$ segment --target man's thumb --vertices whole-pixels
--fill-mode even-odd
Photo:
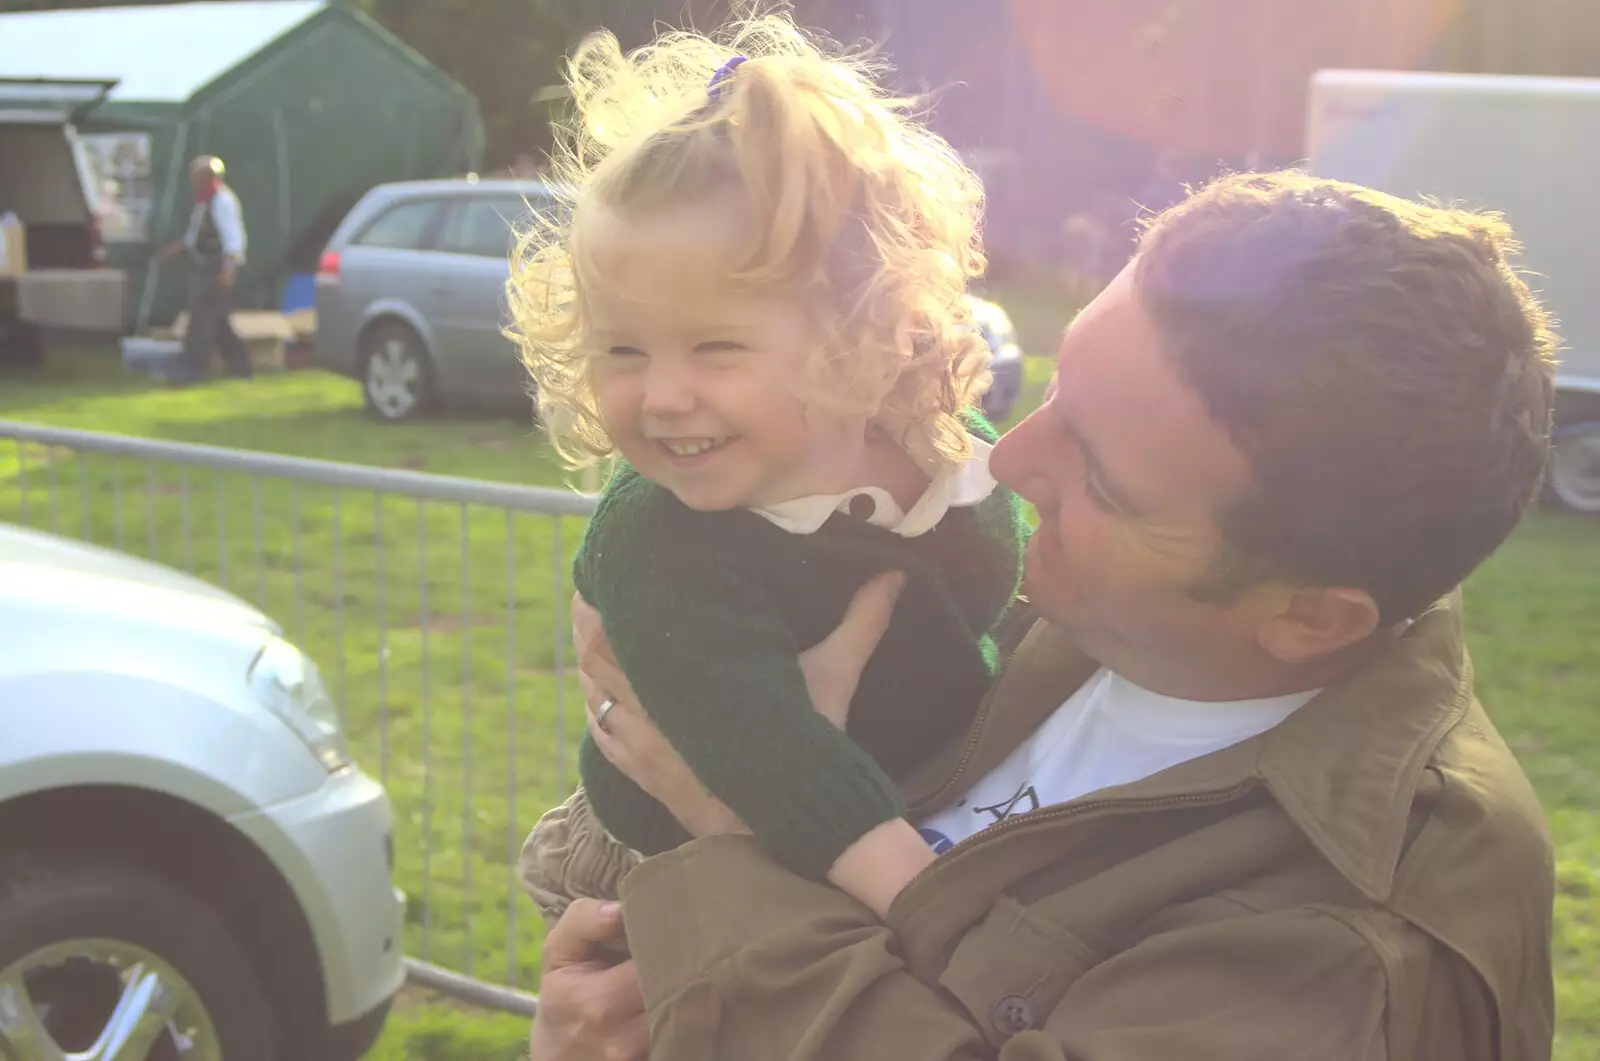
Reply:
[[[542,951],[542,964],[546,970],[593,960],[598,945],[619,936],[622,931],[621,903],[579,898],[571,903],[547,936]]]
[[[864,667],[875,651],[892,618],[897,601],[904,587],[906,577],[903,572],[892,571],[881,574],[866,582],[854,595],[840,624],[826,640],[845,657],[838,660],[856,672]]]

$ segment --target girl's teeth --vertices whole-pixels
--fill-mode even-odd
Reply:
[[[715,439],[705,439],[688,442],[664,442],[663,445],[676,455],[687,457],[697,455],[718,445],[721,440]]]

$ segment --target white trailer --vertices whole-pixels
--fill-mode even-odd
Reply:
[[[1533,287],[1558,318],[1564,346],[1557,378],[1557,433],[1549,475],[1550,490],[1569,507],[1600,515],[1600,79],[1347,70],[1324,70],[1314,75],[1310,93],[1307,156],[1311,172],[1411,198],[1427,196],[1504,213],[1525,246],[1523,266]]]
[[[103,98],[115,82],[0,78],[0,249],[0,366],[37,366],[45,356],[43,330],[55,328],[119,333],[124,326],[127,279],[123,271],[107,268],[98,212],[101,199],[74,122]]]

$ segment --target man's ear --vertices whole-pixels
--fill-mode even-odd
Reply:
[[[1366,639],[1379,626],[1380,614],[1377,604],[1366,591],[1348,587],[1299,587],[1289,590],[1282,609],[1258,628],[1257,639],[1263,649],[1282,663],[1301,663],[1339,651]]]

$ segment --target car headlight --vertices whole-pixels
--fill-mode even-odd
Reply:
[[[336,707],[314,662],[288,641],[274,635],[266,644],[250,670],[249,683],[259,702],[297,733],[313,753],[331,773],[350,762]]]
[[[1009,322],[999,323],[990,321],[982,325],[980,330],[990,350],[992,363],[999,363],[1021,360],[1022,352],[1016,340],[1014,330],[1010,327]]]
[[[1023,355],[1020,345],[1016,342],[1014,337],[1003,333],[999,341],[995,344],[993,360],[998,363],[1021,361]]]
[[[1020,361],[1023,353],[1017,339],[1015,328],[1008,314],[998,303],[977,299],[970,299],[974,321],[991,352],[991,359],[994,363]]]

